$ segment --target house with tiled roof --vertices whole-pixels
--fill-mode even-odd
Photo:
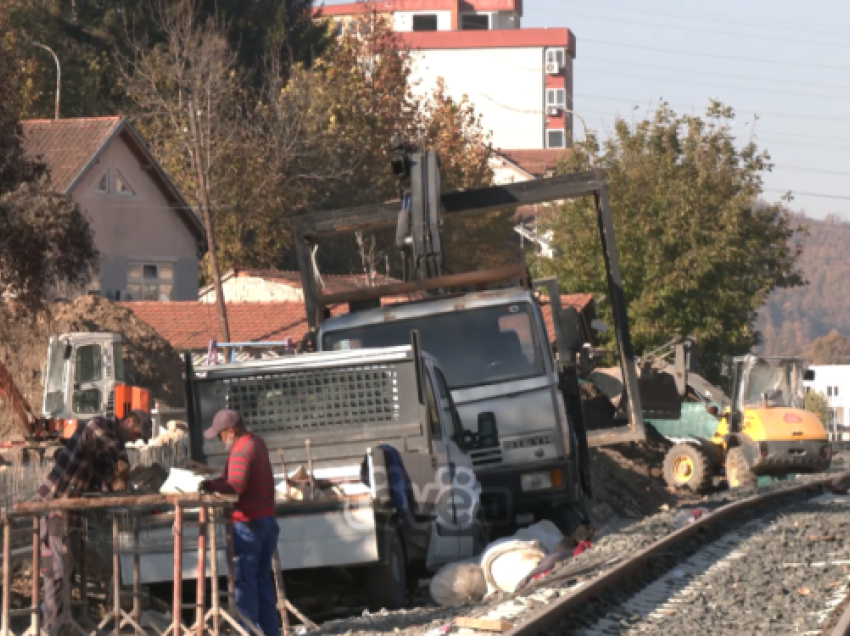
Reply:
[[[94,293],[114,300],[135,301],[196,300],[198,295],[198,263],[207,248],[203,226],[194,211],[150,152],[140,135],[124,117],[107,117],[22,121],[24,149],[28,157],[43,161],[49,168],[53,185],[57,191],[72,198],[89,220],[101,261],[98,273],[82,293]]]
[[[268,269],[233,268],[222,275],[221,282],[226,302],[304,302],[300,272],[291,271]],[[370,279],[364,274],[336,275],[322,274],[318,283],[321,292],[332,293],[366,287],[372,285],[384,285],[402,281],[379,274]],[[205,303],[214,303],[216,298],[214,286],[208,285],[199,291],[198,299]]]

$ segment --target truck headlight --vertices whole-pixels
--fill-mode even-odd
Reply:
[[[559,487],[562,482],[560,469],[554,469],[549,471],[538,472],[525,474],[521,476],[521,487],[522,491],[533,491],[549,489]]]

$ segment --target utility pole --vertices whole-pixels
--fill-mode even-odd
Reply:
[[[45,45],[32,40],[32,44],[49,52],[53,57],[55,61],[57,72],[56,86],[55,103],[55,118],[57,121],[60,117],[60,94],[61,70],[59,61],[54,51]]]
[[[204,220],[209,256],[210,267],[216,292],[216,302],[220,325],[222,342],[227,343],[231,342],[223,290],[217,260],[215,239],[210,207],[206,170],[199,140],[199,129],[197,119],[197,113],[191,101],[188,105],[190,112],[190,119],[192,143],[192,152],[194,156],[194,162],[197,174],[199,194]],[[229,361],[229,348],[225,348],[223,353],[225,361]]]

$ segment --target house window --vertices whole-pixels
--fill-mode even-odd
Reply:
[[[333,20],[333,26],[332,33],[333,37],[338,37],[342,34],[343,28],[343,23],[339,20]]]
[[[546,130],[547,138],[547,148],[561,148],[565,147],[565,130]]]
[[[562,108],[566,107],[565,89],[561,88],[556,89],[547,89],[547,106],[552,107],[554,106]]]
[[[142,301],[168,301],[172,299],[174,272],[174,264],[162,263],[145,263],[136,262],[128,264],[127,287],[127,300]]]
[[[828,397],[832,397],[833,395],[833,387],[829,386],[827,388],[827,395]]]
[[[128,183],[125,177],[117,170],[115,172],[115,191],[117,194],[133,196],[135,193]]]
[[[489,15],[485,14],[484,15],[466,14],[461,16],[461,30],[488,30],[490,27]]]
[[[108,193],[109,189],[108,171],[105,171],[97,183],[94,191],[100,193]]]
[[[557,63],[560,69],[564,67],[565,61],[565,53],[563,49],[549,49],[546,53],[546,59],[547,63]]]
[[[438,31],[438,19],[436,14],[428,14],[426,15],[413,15],[412,30],[415,31]]]

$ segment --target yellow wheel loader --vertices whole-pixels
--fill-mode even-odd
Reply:
[[[695,437],[678,442],[668,452],[662,469],[665,480],[671,487],[687,487],[700,493],[712,488],[714,476],[725,476],[730,488],[753,485],[759,476],[783,477],[792,474],[825,472],[831,464],[831,446],[825,429],[817,414],[805,410],[803,381],[814,379],[814,371],[806,369],[806,362],[800,358],[747,356],[735,357],[731,362],[732,397],[728,398],[719,390],[713,387],[712,400],[707,399],[694,385],[705,381],[700,378],[688,377],[689,391],[706,404],[706,410],[718,419],[717,426],[709,439]]]
[[[790,357],[761,357],[749,355],[734,358],[729,362],[731,397],[696,373],[696,344],[693,338],[677,338],[666,345],[638,359],[639,388],[644,419],[674,443],[666,455],[662,471],[666,483],[673,488],[686,487],[696,492],[705,492],[713,487],[715,477],[725,477],[731,488],[753,484],[759,476],[781,477],[793,474],[826,472],[831,462],[831,447],[826,430],[817,415],[804,409],[804,380],[814,380],[814,374],[803,359]],[[616,399],[623,389],[616,369],[599,368],[590,374],[589,380],[610,398]],[[683,401],[688,396],[705,407],[684,409]]]

